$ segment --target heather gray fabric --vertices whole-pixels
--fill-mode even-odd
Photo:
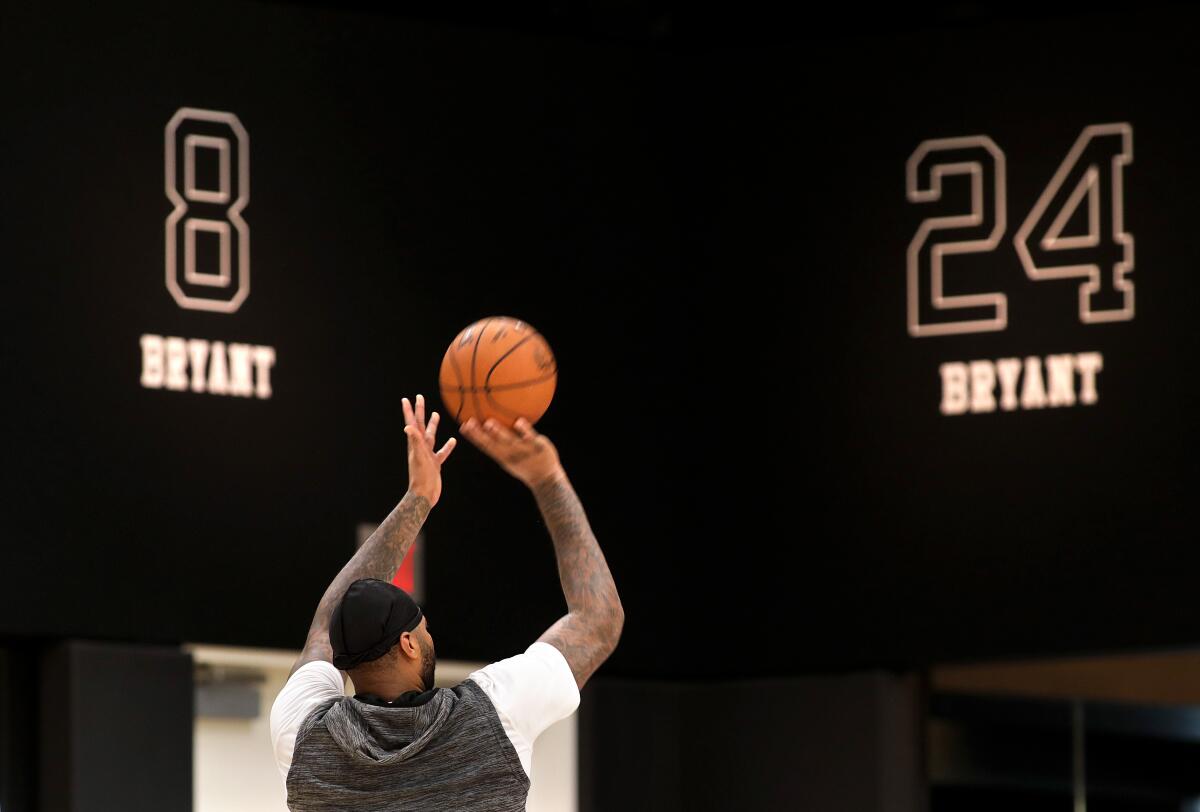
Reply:
[[[530,782],[488,696],[469,679],[452,689],[439,689],[427,703],[414,707],[381,707],[346,697],[324,703],[311,713],[300,727],[287,780],[288,807],[295,812],[400,812],[446,812],[524,812]]]

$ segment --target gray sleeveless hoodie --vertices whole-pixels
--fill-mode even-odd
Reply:
[[[455,809],[464,812],[524,812],[530,782],[490,700],[480,687],[469,679],[452,689],[436,689],[428,700],[418,706],[379,706],[348,697],[322,704],[308,716],[298,731],[291,767],[287,779],[288,807],[294,812],[328,812],[335,809],[359,812],[441,812]]]

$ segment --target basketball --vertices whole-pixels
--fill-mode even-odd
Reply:
[[[439,387],[446,412],[460,424],[473,417],[481,422],[493,418],[510,427],[520,416],[535,424],[549,407],[555,391],[557,376],[557,365],[552,350],[543,336],[527,323],[509,317],[490,317],[476,322],[461,331],[450,345],[443,359],[439,376]]]

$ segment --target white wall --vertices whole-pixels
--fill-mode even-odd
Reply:
[[[205,646],[189,646],[197,664],[256,669],[266,678],[260,685],[260,715],[253,720],[196,718],[194,744],[194,812],[286,812],[285,791],[270,749],[269,710],[299,652]],[[535,742],[532,783],[527,809],[531,812],[576,812],[578,789],[576,716],[572,716],[551,727]],[[449,661],[438,661],[437,685],[454,686],[480,665]]]

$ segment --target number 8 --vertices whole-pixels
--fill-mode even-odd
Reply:
[[[174,207],[166,222],[166,286],[173,297],[182,308],[225,313],[234,313],[250,294],[249,227],[241,215],[249,200],[249,137],[236,114],[182,107],[168,122],[165,132],[165,190]],[[216,151],[219,182],[216,189],[197,188],[196,155],[202,150]],[[219,242],[219,258],[216,271],[197,268],[197,243],[201,232],[216,235]],[[177,159],[182,154],[182,167]]]

